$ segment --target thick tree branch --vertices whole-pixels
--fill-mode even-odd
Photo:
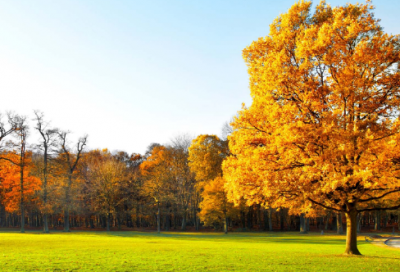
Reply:
[[[315,204],[330,210],[334,210],[340,212],[344,212],[344,210],[337,209],[332,207],[327,206],[314,200],[310,198],[306,198],[310,201],[314,204]]]
[[[398,206],[394,206],[385,208],[377,208],[379,207],[374,208],[370,208],[358,210],[359,212],[370,211],[375,211],[380,210],[378,211],[389,210],[395,210],[400,208],[400,205],[396,205]]]
[[[373,197],[366,199],[361,199],[357,201],[359,202],[369,202],[367,201],[377,200],[382,198],[388,195],[396,192],[400,192],[400,189],[395,190],[390,192],[385,193],[382,195],[377,197]]]

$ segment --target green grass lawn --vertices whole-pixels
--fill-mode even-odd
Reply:
[[[363,237],[359,237],[359,248],[363,256],[344,256],[345,242],[345,236],[311,234],[301,235],[297,233],[234,233],[226,235],[217,233],[178,233],[170,232],[161,234],[138,232],[74,232],[70,233],[54,232],[50,234],[43,234],[39,232],[28,232],[24,234],[11,231],[0,231],[0,271],[165,271],[320,271],[400,271],[400,251],[393,249],[376,246],[364,241]]]

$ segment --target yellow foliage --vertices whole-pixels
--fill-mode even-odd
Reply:
[[[140,165],[140,169],[142,174],[144,178],[144,184],[143,189],[149,196],[153,198],[156,203],[159,203],[164,194],[168,180],[169,174],[169,162],[170,162],[167,158],[167,154],[165,146],[158,146],[153,148],[150,156]]]
[[[228,147],[226,142],[221,140],[215,135],[201,135],[194,139],[189,149],[189,165],[191,169],[196,175],[197,180],[201,181],[205,181],[214,179],[214,178],[222,176],[222,167],[221,169],[222,162],[226,157],[228,153]]]
[[[204,187],[202,194],[203,199],[200,205],[201,211],[199,214],[200,218],[205,224],[207,226],[211,226],[215,222],[221,222],[227,217],[234,217],[239,213],[239,209],[234,206],[232,202],[228,202],[225,191],[224,186],[224,181],[222,177],[218,177],[213,180],[209,181]]]
[[[229,199],[239,202],[242,197],[250,204],[272,202],[275,207],[295,208],[299,212],[309,212],[312,203],[327,208],[348,212],[355,209],[359,211],[376,208],[375,201],[379,199],[399,199],[400,183],[399,153],[400,121],[398,116],[400,101],[400,37],[384,33],[373,15],[369,4],[358,4],[332,8],[323,1],[311,13],[311,1],[299,1],[286,13],[280,16],[271,24],[269,35],[254,42],[243,51],[243,56],[247,64],[250,77],[250,90],[253,101],[250,107],[244,107],[232,124],[235,130],[229,138],[232,155],[223,162],[224,176]],[[399,201],[391,201],[395,208]]]

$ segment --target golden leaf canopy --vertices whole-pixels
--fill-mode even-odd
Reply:
[[[232,155],[223,162],[223,169],[230,200],[238,201],[243,197],[250,204],[272,201],[276,207],[304,207],[298,211],[308,212],[311,203],[327,208],[347,212],[352,209],[365,210],[377,208],[377,201],[389,199],[386,209],[399,205],[400,182],[399,153],[400,57],[400,36],[385,34],[372,12],[373,7],[369,3],[331,7],[322,0],[312,13],[310,1],[299,1],[286,13],[280,16],[271,24],[269,35],[259,39],[243,50],[243,56],[247,64],[250,77],[250,89],[253,100],[250,107],[244,106],[232,124],[235,130],[228,140]]]

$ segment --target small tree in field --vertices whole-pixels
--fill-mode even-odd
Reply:
[[[275,207],[300,207],[304,213],[314,205],[346,214],[347,228],[346,254],[360,254],[357,245],[357,214],[363,211],[396,209],[400,207],[400,133],[399,107],[400,103],[400,36],[389,35],[383,32],[378,19],[374,18],[369,0],[366,4],[347,5],[333,8],[321,1],[312,14],[310,1],[300,1],[291,7],[288,12],[280,16],[271,24],[269,35],[254,42],[242,52],[248,66],[251,93],[253,100],[251,107],[244,107],[233,123],[234,131],[230,138],[230,149],[233,154],[224,163],[224,173],[230,198],[237,201],[241,196],[250,203],[262,203],[262,199],[272,199]]]

